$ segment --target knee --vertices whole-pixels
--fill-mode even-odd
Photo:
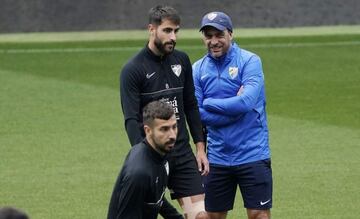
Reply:
[[[208,214],[204,211],[200,211],[202,212],[198,212],[195,218],[196,219],[209,219]]]
[[[260,216],[256,217],[256,219],[269,219],[271,218],[266,215],[258,215]]]
[[[180,199],[179,202],[184,211],[185,218],[188,219],[207,219],[209,218],[205,210],[204,203],[204,195],[202,194],[200,195],[198,195],[189,197],[185,197]]]
[[[248,218],[251,219],[270,219],[270,210],[252,210],[248,211]]]

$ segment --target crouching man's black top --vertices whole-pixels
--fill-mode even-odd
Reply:
[[[108,214],[108,219],[156,219],[160,209],[167,184],[169,169],[168,162],[145,141],[144,141],[132,147],[126,158],[121,171],[117,179],[110,202]]]

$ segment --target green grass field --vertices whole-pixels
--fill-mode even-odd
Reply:
[[[119,72],[126,61],[145,45],[146,32],[123,32],[26,34],[0,34],[0,206],[10,205],[23,209],[34,219],[105,218],[112,189],[123,160],[129,148],[120,107],[118,85]],[[345,27],[304,28],[267,30],[235,30],[236,37],[243,32],[245,37],[235,39],[242,47],[255,52],[261,56],[265,73],[274,181],[274,206],[272,210],[273,218],[289,219],[311,218],[354,219],[359,217],[360,145],[360,39],[359,26]],[[178,40],[177,48],[186,51],[193,62],[205,53],[198,31],[185,30]],[[228,218],[246,218],[239,192],[235,207]]]

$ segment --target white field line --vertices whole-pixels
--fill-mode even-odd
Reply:
[[[11,54],[34,53],[76,53],[99,52],[115,52],[132,51],[136,51],[141,49],[143,47],[101,47],[97,48],[63,48],[41,49],[37,48],[21,49],[0,49],[0,53],[5,54],[3,53]],[[307,47],[330,46],[347,46],[360,45],[360,41],[339,41],[337,42],[317,42],[295,43],[289,43],[257,44],[245,44],[241,47],[248,48],[284,48]],[[177,48],[182,49],[191,50],[204,49],[203,44],[198,46],[180,46]]]
[[[55,42],[92,41],[115,40],[128,40],[130,39],[147,40],[148,36],[148,30],[117,30],[115,31],[85,31],[75,32],[44,32],[22,33],[0,33],[0,42],[4,43],[9,42],[13,42],[17,43],[24,42]],[[336,25],[332,26],[314,26],[300,27],[278,28],[234,28],[234,34],[239,33],[241,37],[258,37],[299,36],[335,35],[360,34],[360,25]],[[178,35],[180,39],[196,39],[202,36],[196,27],[196,29],[181,29]]]

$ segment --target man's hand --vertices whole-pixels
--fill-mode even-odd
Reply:
[[[197,144],[196,142],[196,147],[197,151],[196,158],[199,170],[200,171],[202,176],[204,176],[208,175],[209,171],[209,164],[205,151],[205,146],[204,142],[198,142]]]
[[[237,94],[237,96],[240,96],[244,91],[244,86],[242,85],[238,91]]]

